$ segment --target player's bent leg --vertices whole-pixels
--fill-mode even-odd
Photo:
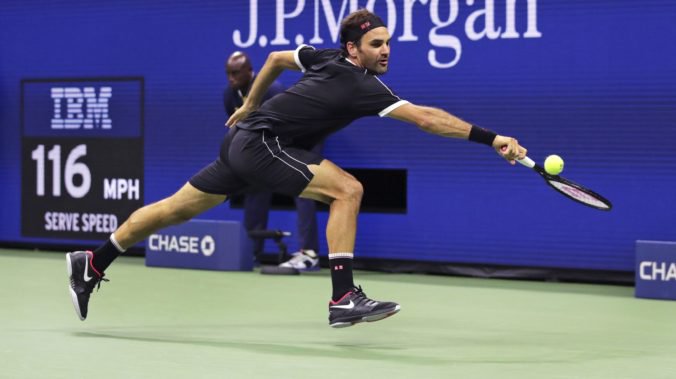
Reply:
[[[329,204],[330,208],[329,218],[327,224],[326,234],[330,252],[353,252],[356,235],[357,218],[363,194],[363,187],[359,181],[350,174],[346,172],[330,161],[325,159],[318,165],[310,165],[308,169],[315,175],[300,196],[305,198],[309,198]]]
[[[310,165],[309,169],[315,176],[300,196],[327,202],[330,206],[329,219],[327,225],[327,241],[329,245],[329,259],[334,290],[333,298],[329,303],[329,326],[336,328],[348,327],[364,321],[369,322],[378,321],[395,314],[400,311],[400,305],[394,302],[376,301],[367,297],[361,288],[354,285],[352,279],[352,257],[355,243],[357,218],[364,189],[357,179],[328,160],[324,160],[320,165]]]
[[[124,250],[146,238],[154,232],[165,227],[186,222],[199,214],[224,202],[226,195],[211,194],[200,191],[189,183],[186,183],[181,189],[171,196],[136,210],[114,233],[115,239]]]

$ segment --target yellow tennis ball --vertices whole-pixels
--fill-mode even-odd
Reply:
[[[553,175],[557,175],[561,173],[564,167],[564,161],[560,156],[556,155],[550,155],[545,159],[544,166],[545,170],[548,174]]]

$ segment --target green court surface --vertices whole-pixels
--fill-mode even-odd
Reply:
[[[400,302],[402,312],[386,320],[333,330],[327,323],[327,305],[330,286],[329,270],[298,276],[266,276],[255,273],[202,271],[145,267],[142,257],[120,257],[107,272],[110,281],[92,295],[88,320],[81,322],[74,313],[69,294],[64,253],[0,250],[0,378],[9,378],[341,378],[676,378],[676,302],[635,299],[632,287],[476,279],[454,277],[356,272],[356,280],[371,298]]]

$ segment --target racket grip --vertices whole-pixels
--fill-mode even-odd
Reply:
[[[523,159],[517,159],[517,162],[529,168],[533,168],[535,166],[535,162],[527,156]]]

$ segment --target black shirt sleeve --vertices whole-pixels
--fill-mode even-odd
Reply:
[[[394,109],[401,105],[408,103],[408,101],[403,100],[394,94],[380,79],[373,75],[367,75],[360,84],[356,92],[357,98],[357,108],[361,110],[364,115],[378,115],[382,117],[386,115]]]
[[[307,45],[301,45],[294,51],[294,58],[301,71],[306,72],[309,68],[310,70],[315,66],[322,63],[326,63],[332,60],[340,54],[340,51],[336,49],[320,49],[318,50],[311,46]]]

